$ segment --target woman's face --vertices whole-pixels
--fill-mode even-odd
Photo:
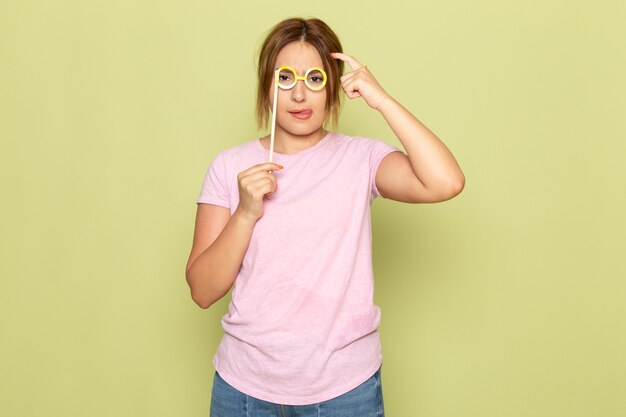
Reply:
[[[284,89],[278,88],[278,100],[276,112],[276,132],[282,130],[293,135],[308,135],[315,132],[321,128],[324,122],[326,106],[327,86],[318,91],[310,90],[302,80],[298,80],[295,86],[290,89]],[[312,67],[318,67],[323,68],[323,62],[317,50],[307,42],[295,41],[284,46],[278,54],[273,70],[284,65],[294,68],[299,76],[304,76],[307,70]],[[269,95],[271,104],[273,107],[274,79],[272,79]],[[296,110],[307,110],[297,117]]]

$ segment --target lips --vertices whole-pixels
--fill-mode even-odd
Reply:
[[[309,119],[312,115],[312,110],[310,109],[296,109],[298,110],[293,110],[288,112],[294,117],[301,120],[305,120]]]

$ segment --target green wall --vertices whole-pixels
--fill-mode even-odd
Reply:
[[[191,245],[197,197],[206,167],[218,151],[267,134],[256,130],[253,112],[255,84],[254,54],[267,28],[291,15],[320,17],[336,30],[346,53],[365,63],[385,89],[447,143],[468,179],[464,191],[453,200],[433,205],[411,205],[379,199],[373,205],[374,259],[377,303],[382,307],[383,387],[388,417],[617,417],[626,415],[626,269],[624,265],[626,196],[625,3],[617,1],[397,1],[372,2],[319,0],[312,2],[160,1],[0,1],[0,176],[2,195],[0,223],[0,414],[4,416],[207,416],[213,372],[211,360],[221,335],[220,318],[226,311],[228,297],[204,311],[191,301],[183,271]],[[361,101],[346,100],[339,131],[378,138],[400,145],[382,117]]]

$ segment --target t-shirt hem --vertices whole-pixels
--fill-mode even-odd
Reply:
[[[213,362],[215,369],[226,382],[241,392],[260,400],[271,402],[276,404],[291,405],[307,405],[314,404],[330,400],[346,393],[357,387],[370,378],[382,365],[382,359],[377,361],[376,365],[370,368],[353,381],[340,387],[324,393],[304,397],[300,396],[296,398],[292,397],[273,394],[259,391],[242,384],[235,378],[226,373],[222,373],[219,369],[218,361]]]
[[[394,147],[396,149],[389,149],[384,153],[380,159],[376,161],[373,167],[374,173],[374,178],[372,182],[372,187],[376,197],[380,198],[385,199],[380,193],[377,186],[376,185],[376,174],[380,165],[385,157],[394,152],[402,152],[402,151]]]

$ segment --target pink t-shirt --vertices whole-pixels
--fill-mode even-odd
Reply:
[[[215,368],[223,379],[240,391],[262,400],[288,405],[304,405],[325,401],[348,392],[370,378],[382,364],[382,351],[379,338],[380,308],[373,303],[374,283],[371,253],[371,228],[370,207],[374,199],[380,196],[375,184],[375,175],[380,162],[388,154],[399,149],[380,140],[346,135],[331,131],[313,146],[294,154],[273,153],[274,161],[285,168],[274,172],[279,187],[271,198],[264,199],[264,213],[256,224],[233,289],[228,311],[222,318],[223,336],[213,360]],[[222,206],[234,212],[239,202],[237,174],[251,166],[268,161],[269,151],[256,139],[218,153],[209,167],[197,202]]]

